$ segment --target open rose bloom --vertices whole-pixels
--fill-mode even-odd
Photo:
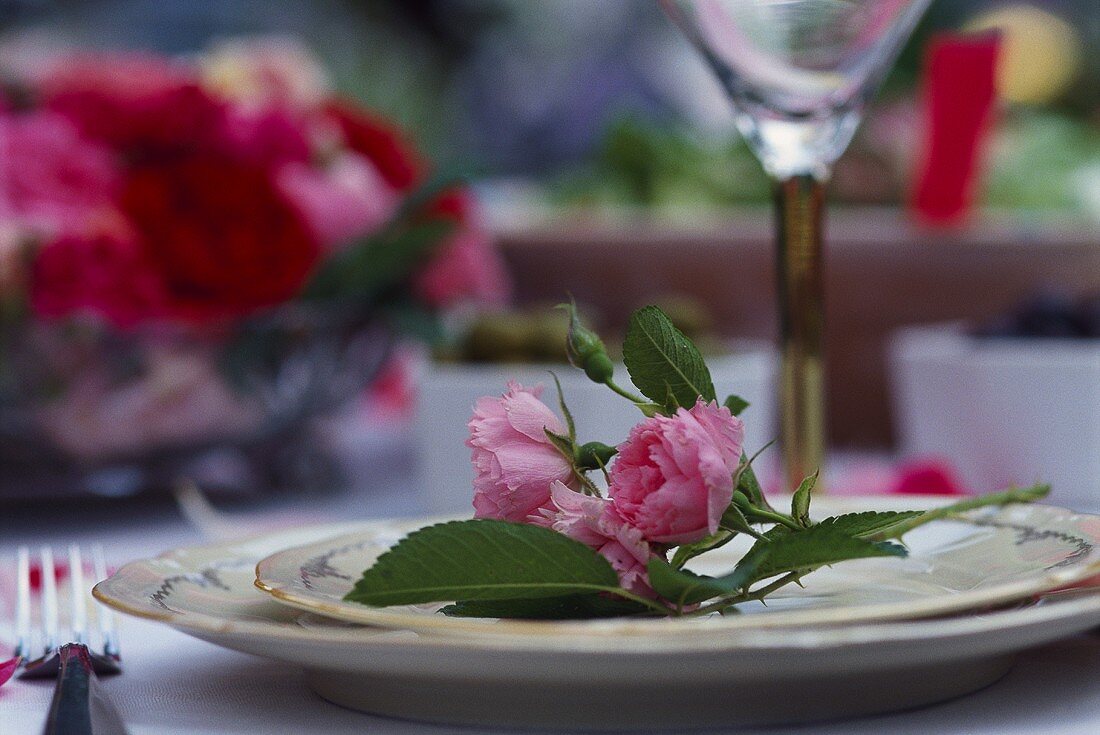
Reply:
[[[733,478],[740,460],[744,431],[743,423],[727,409],[700,400],[690,409],[679,408],[673,416],[654,416],[636,426],[621,446],[610,476],[611,495],[624,518],[652,541],[674,544],[694,542],[716,532],[722,515],[731,502],[734,489]]]
[[[393,297],[434,314],[472,303],[498,303],[509,297],[508,279],[468,192],[458,185],[408,213],[401,206],[431,178],[431,166],[405,133],[383,117],[338,95],[320,62],[291,38],[226,41],[193,58],[177,59],[147,53],[36,49],[34,63],[9,65],[13,94],[0,102],[0,326],[0,353],[12,356],[0,368],[19,372],[0,381],[35,395],[0,396],[0,411],[33,409],[40,438],[85,461],[257,430],[267,409],[257,387],[274,378],[281,361],[310,352],[302,341],[317,332],[336,345],[330,362],[360,360],[364,374],[373,363],[358,338],[382,300]],[[360,282],[318,282],[329,271],[347,274],[340,259],[401,244],[400,234],[431,226],[434,238],[395,282],[370,293]],[[338,382],[334,367],[314,365],[312,374],[297,381]],[[255,331],[271,317],[282,325],[258,337]],[[58,336],[75,332],[76,342]]]

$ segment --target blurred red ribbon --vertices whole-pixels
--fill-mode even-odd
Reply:
[[[912,193],[911,207],[921,221],[936,225],[955,224],[964,218],[972,205],[980,176],[983,143],[992,121],[996,94],[996,75],[998,54],[1001,43],[999,33],[987,33],[979,35],[939,34],[930,41],[924,59],[923,144],[916,168],[916,184]]]

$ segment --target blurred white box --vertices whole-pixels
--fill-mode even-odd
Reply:
[[[1049,502],[1082,511],[1100,511],[1100,340],[970,337],[959,323],[901,330],[889,345],[896,420],[902,453],[939,456],[951,461],[970,488],[983,492],[1040,481],[1053,485]]]
[[[501,396],[508,381],[513,379],[528,387],[540,384],[544,386],[543,401],[558,413],[556,392],[549,370],[559,377],[568,406],[574,417],[579,442],[598,441],[613,445],[623,442],[631,428],[644,418],[636,407],[604,386],[590,382],[582,372],[566,364],[544,365],[510,364],[465,364],[433,363],[426,369],[419,386],[413,431],[416,447],[419,477],[427,511],[438,514],[471,514],[474,474],[466,441],[474,403],[480,396]],[[775,376],[777,360],[774,348],[758,343],[738,343],[730,354],[706,358],[720,401],[733,392],[751,403],[742,415],[746,425],[745,449],[750,455],[776,436]],[[617,365],[615,375],[621,385],[629,385],[626,367]]]

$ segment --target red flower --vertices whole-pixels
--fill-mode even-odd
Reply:
[[[918,460],[903,464],[898,469],[898,478],[892,492],[905,495],[967,495],[972,494],[958,479],[951,466],[947,463],[935,460]]]
[[[303,285],[318,258],[318,244],[303,220],[278,191],[269,172],[262,167],[222,157],[198,156],[135,168],[125,183],[121,206],[142,235],[149,254],[165,278],[173,315],[192,320],[237,316],[291,299]]]
[[[41,249],[33,264],[30,300],[35,314],[47,318],[65,317],[75,312],[86,312],[98,315],[119,327],[125,328],[163,313],[167,295],[160,274],[133,233],[119,221],[98,224],[99,229],[65,234]]]
[[[401,191],[410,190],[420,183],[426,172],[426,167],[417,151],[396,127],[383,120],[368,113],[348,102],[336,99],[324,106],[323,114],[336,123],[350,149],[368,158],[377,168],[389,185]]]
[[[139,157],[188,152],[211,145],[223,134],[225,105],[207,93],[189,71],[158,57],[142,54],[82,54],[63,58],[42,80],[40,88],[44,106],[67,117],[87,136]]]
[[[468,223],[474,216],[474,207],[468,192],[462,189],[454,189],[443,193],[433,202],[429,210],[429,214],[445,219],[452,219],[457,223]]]

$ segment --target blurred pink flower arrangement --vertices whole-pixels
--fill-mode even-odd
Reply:
[[[25,243],[27,269],[19,274],[11,264],[4,270],[9,287],[21,282],[30,293],[36,315],[52,318],[88,311],[121,327],[157,319],[195,323],[238,317],[294,299],[331,256],[380,231],[427,177],[428,165],[395,125],[334,95],[319,64],[290,41],[223,44],[190,64],[147,54],[60,53],[51,61],[40,61],[18,80],[20,105],[9,103],[0,115],[0,224]],[[500,300],[507,294],[507,279],[465,192],[454,190],[441,194],[421,214],[453,225],[416,276],[417,291],[434,306],[449,306],[462,299]],[[39,260],[59,260],[55,245],[71,261],[100,263],[97,278],[129,293],[138,281],[143,298],[124,305],[96,290],[70,296],[65,269]],[[111,240],[112,256],[104,257],[104,241]],[[5,263],[14,248],[4,245]]]
[[[0,107],[0,339],[5,351],[57,369],[35,405],[38,426],[65,451],[86,459],[179,442],[213,431],[231,435],[262,420],[253,399],[237,395],[223,369],[230,354],[263,352],[236,340],[245,327],[267,316],[305,308],[311,317],[331,312],[330,323],[368,320],[379,311],[411,310],[430,315],[466,302],[501,302],[509,296],[509,280],[467,190],[432,173],[430,164],[395,124],[335,93],[323,68],[303,47],[289,39],[225,42],[192,59],[181,60],[146,53],[59,51],[16,65]],[[121,382],[115,366],[88,343],[88,333],[126,342],[142,364]],[[0,363],[0,408],[27,404],[26,380],[2,374],[20,366]],[[84,343],[50,334],[76,328]]]

